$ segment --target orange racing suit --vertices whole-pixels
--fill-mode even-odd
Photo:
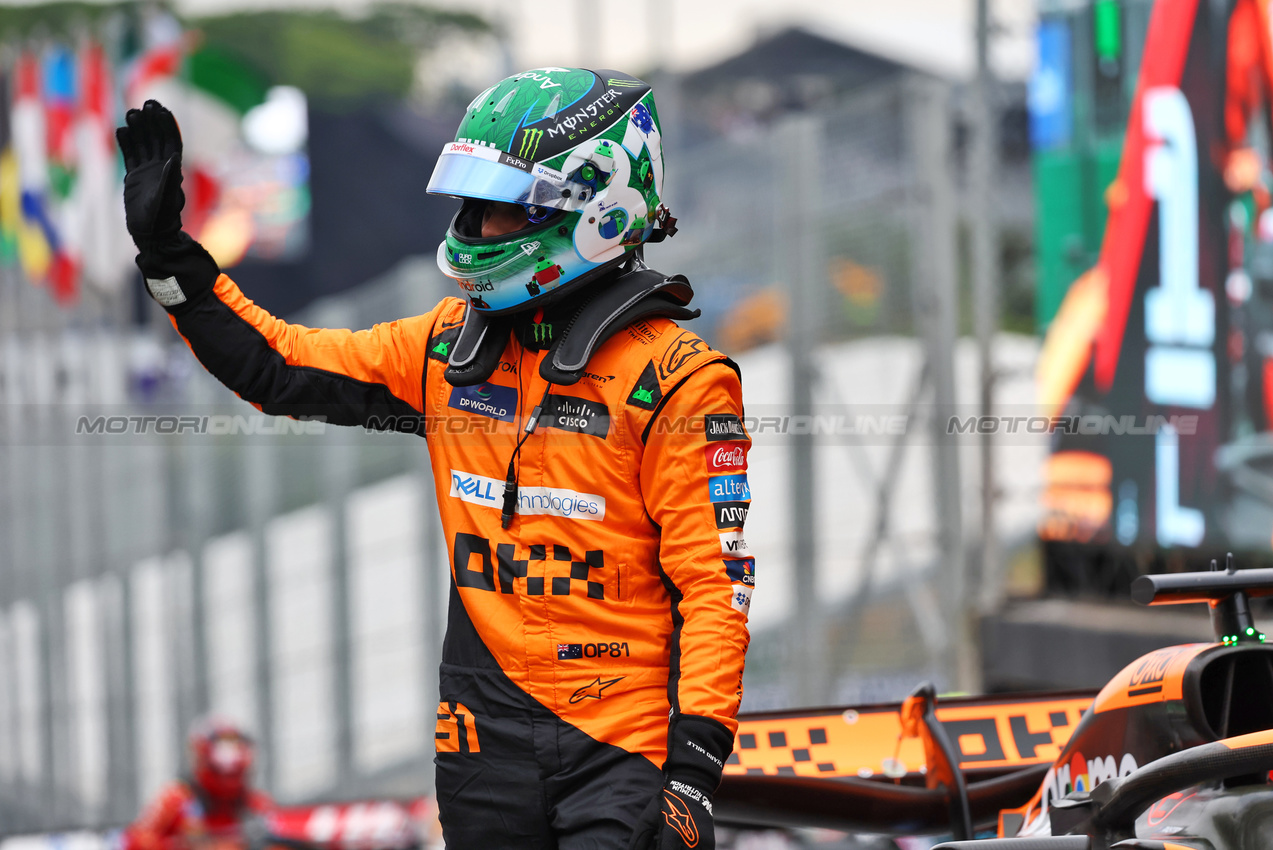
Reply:
[[[493,846],[477,825],[496,807],[505,828],[523,837],[520,846],[556,846],[548,835],[569,833],[589,818],[609,818],[624,830],[659,787],[671,726],[681,716],[700,719],[724,738],[724,760],[736,728],[755,566],[741,533],[749,502],[740,378],[732,362],[666,318],[635,322],[600,345],[575,386],[550,386],[538,373],[543,356],[513,335],[488,383],[454,388],[442,376],[463,319],[464,301],[448,297],[427,314],[358,331],[311,329],[283,322],[254,305],[224,273],[210,289],[169,307],[173,323],[205,367],[236,393],[269,414],[325,418],[329,423],[414,432],[426,435],[453,576],[436,733],[439,805],[448,843]],[[504,478],[520,438],[517,511],[508,530],[500,527]],[[547,798],[547,815],[522,818],[521,811]]]

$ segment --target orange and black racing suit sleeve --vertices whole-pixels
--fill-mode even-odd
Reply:
[[[670,777],[689,768],[711,789],[719,782],[720,772],[732,749],[742,691],[744,660],[749,640],[747,618],[755,567],[742,537],[742,521],[751,497],[746,478],[746,455],[751,443],[744,429],[740,378],[730,361],[717,361],[697,368],[666,396],[648,427],[640,477],[647,512],[660,529],[660,568],[672,601],[673,627],[668,690],[671,704],[667,772]]]
[[[313,329],[279,320],[249,300],[197,243],[182,233],[180,239],[161,246],[148,246],[137,259],[150,293],[169,312],[172,323],[205,368],[235,393],[267,414],[321,419],[332,424],[412,431],[422,429],[423,381],[429,337],[440,308],[419,316],[379,325],[367,330]]]

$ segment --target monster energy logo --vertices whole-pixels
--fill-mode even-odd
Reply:
[[[633,390],[632,397],[635,400],[643,403],[652,404],[654,402],[652,391],[639,386]]]
[[[432,350],[435,353],[445,356],[449,354],[449,341],[439,341]]]
[[[534,324],[534,340],[538,343],[551,341],[553,336],[553,326],[549,323],[538,322]]]
[[[543,135],[543,129],[524,128],[521,144],[518,154],[518,156],[529,159],[533,159],[536,154],[538,146]]]

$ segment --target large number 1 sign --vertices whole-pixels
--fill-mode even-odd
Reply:
[[[1198,173],[1195,127],[1188,101],[1177,87],[1158,87],[1147,90],[1143,97],[1144,131],[1148,141],[1144,163],[1145,192],[1158,203],[1159,285],[1148,290],[1145,297],[1145,387],[1146,397],[1155,404],[1206,409],[1212,407],[1216,399],[1215,324],[1214,294],[1199,287],[1198,236]],[[1203,538],[1204,520],[1201,511],[1179,505],[1179,451],[1177,435],[1165,429],[1157,435],[1156,466],[1157,536],[1161,545],[1197,545]]]

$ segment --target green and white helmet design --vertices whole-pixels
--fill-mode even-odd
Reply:
[[[664,166],[658,118],[649,84],[617,71],[547,67],[513,75],[479,94],[469,105],[453,142],[443,148],[427,191],[464,199],[438,251],[438,267],[457,282],[475,309],[491,313],[512,312],[556,296],[622,263],[630,251],[648,240],[667,214],[661,203]],[[511,234],[481,238],[482,211],[493,200],[527,207],[528,226]]]

